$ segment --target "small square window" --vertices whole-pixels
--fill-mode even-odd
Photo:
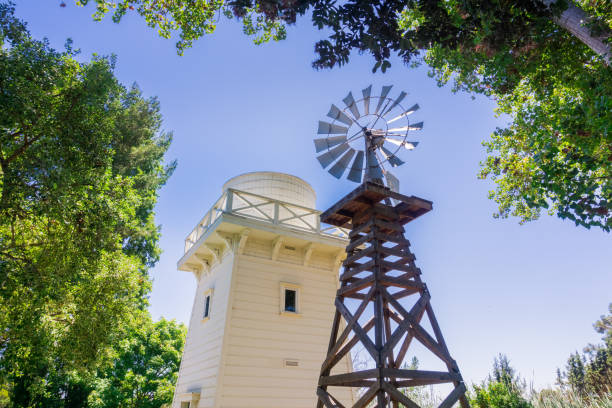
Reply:
[[[281,283],[280,302],[280,310],[281,314],[295,315],[299,315],[301,311],[300,308],[300,289],[299,285],[292,284],[288,283]]]
[[[209,319],[211,314],[212,300],[212,293],[213,293],[212,289],[209,289],[204,295],[204,302],[202,314],[202,318],[203,320],[207,320]]]
[[[285,289],[285,294],[284,311],[291,312],[297,312],[297,307],[296,303],[297,299],[297,291],[292,289]]]
[[[210,295],[207,295],[205,299],[205,304],[203,317],[206,318],[210,317],[209,316],[210,308]]]
[[[190,408],[190,402],[181,402],[181,408]]]

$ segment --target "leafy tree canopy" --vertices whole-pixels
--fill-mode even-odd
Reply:
[[[573,391],[582,396],[603,395],[608,395],[612,393],[612,304],[609,304],[608,315],[602,315],[600,319],[594,325],[595,330],[599,333],[603,335],[603,344],[591,344],[584,348],[584,354],[574,353],[569,357],[566,366],[566,370],[563,374],[559,375],[561,384],[569,386]]]
[[[144,408],[158,408],[165,404],[170,404],[172,400],[187,330],[185,325],[162,319],[154,323],[149,321],[135,329],[116,346],[118,355],[111,366],[100,373],[95,384],[95,388],[88,398],[88,407],[95,408],[135,407]]]
[[[75,0],[79,4],[96,3],[96,19],[112,11],[115,22],[131,11],[139,14],[165,38],[177,31],[180,38],[177,45],[180,54],[196,39],[215,30],[220,14],[242,20],[246,34],[254,35],[257,43],[286,37],[285,25],[294,23],[298,17],[310,13],[314,26],[329,33],[329,37],[316,43],[314,68],[330,68],[348,63],[352,51],[371,54],[375,61],[374,70],[389,68],[391,55],[397,55],[407,64],[427,63],[440,85],[453,81],[455,89],[484,95],[498,100],[498,112],[513,119],[507,127],[498,129],[485,144],[490,156],[482,162],[480,177],[492,179],[497,187],[489,194],[498,204],[497,217],[517,216],[523,222],[537,219],[543,210],[587,228],[598,227],[608,232],[612,227],[612,70],[607,65],[611,56],[598,55],[567,30],[560,16],[570,10],[587,16],[586,42],[598,44],[609,51],[612,28],[612,4],[605,0],[540,0],[392,0],[364,1],[297,0],[291,1],[261,0],[222,0],[179,2],[167,0]]]
[[[158,190],[172,173],[175,164],[164,165],[163,156],[171,142],[171,135],[160,131],[161,119],[157,100],[143,98],[137,87],[123,87],[113,75],[113,58],[95,57],[89,62],[78,62],[70,45],[62,52],[52,49],[47,42],[33,39],[22,22],[15,18],[12,3],[0,2],[0,379],[11,384],[11,402],[19,406],[37,406],[45,397],[46,384],[55,371],[93,370],[110,357],[112,348],[145,313],[146,295],[151,287],[146,269],[155,263],[159,255],[158,240],[159,231],[152,218]]]
[[[515,373],[515,369],[510,364],[510,362],[506,355],[500,353],[494,360],[493,371],[489,376],[487,380],[480,385],[474,385],[470,400],[472,406],[478,408],[532,408],[533,406],[523,395],[525,388],[524,381]]]

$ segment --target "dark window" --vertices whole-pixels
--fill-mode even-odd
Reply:
[[[296,312],[296,302],[297,292],[294,290],[289,289],[285,289],[285,301],[284,310],[290,312]]]
[[[203,317],[205,318],[209,317],[210,307],[210,295],[207,295],[205,299],[205,305]]]

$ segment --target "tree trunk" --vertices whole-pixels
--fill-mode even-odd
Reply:
[[[612,54],[611,46],[603,41],[609,36],[603,36],[597,37],[593,36],[590,29],[583,24],[589,21],[589,16],[580,8],[575,5],[570,0],[570,5],[559,17],[555,17],[555,22],[568,31],[599,55],[603,57],[605,62],[609,67]],[[545,0],[544,3],[549,6],[556,2],[556,0]]]

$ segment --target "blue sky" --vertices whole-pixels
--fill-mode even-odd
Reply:
[[[521,375],[538,388],[554,382],[556,367],[562,367],[570,353],[600,339],[591,326],[612,301],[612,242],[610,234],[576,227],[571,223],[544,214],[540,220],[520,226],[516,219],[494,220],[495,204],[486,197],[493,184],[475,178],[485,154],[481,142],[505,120],[494,118],[494,103],[484,98],[452,93],[449,87],[438,88],[425,69],[409,69],[396,60],[388,73],[371,74],[373,62],[369,56],[353,55],[350,65],[329,71],[314,71],[309,65],[314,58],[313,43],[323,35],[312,28],[307,18],[289,29],[287,41],[255,47],[236,23],[222,19],[217,33],[199,41],[181,57],[177,56],[173,40],[160,39],[141,19],[129,15],[119,26],[108,19],[98,23],[91,20],[92,8],[78,8],[69,0],[65,9],[53,0],[17,1],[17,15],[27,21],[34,37],[48,37],[53,46],[60,49],[69,36],[82,51],[80,58],[116,53],[118,60],[116,74],[126,86],[136,81],[146,96],[157,96],[161,102],[165,129],[174,132],[174,141],[167,158],[178,160],[178,168],[160,194],[156,219],[162,226],[162,259],[151,272],[154,281],[150,310],[155,318],[166,317],[188,322],[195,288],[194,277],[175,268],[183,250],[183,239],[220,195],[222,183],[233,176],[250,171],[266,170],[292,173],[310,182],[318,193],[318,209],[325,209],[357,185],[345,180],[338,181],[318,166],[312,142],[319,119],[323,119],[331,103],[339,104],[350,89],[356,93],[371,83],[377,91],[383,85],[394,84],[393,96],[404,90],[410,93],[405,103],[418,102],[422,108],[413,118],[425,121],[418,148],[401,156],[407,163],[394,172],[401,181],[401,192],[433,200],[435,210],[408,226],[407,234],[432,295],[432,303],[450,349],[468,382],[479,382],[486,377],[496,353],[506,353]]]

